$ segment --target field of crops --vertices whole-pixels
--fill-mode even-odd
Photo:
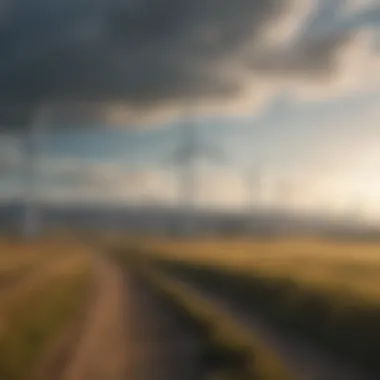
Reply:
[[[295,333],[306,337],[333,355],[348,359],[373,372],[380,373],[380,364],[378,360],[380,349],[380,245],[376,243],[329,241],[306,239],[277,239],[279,240],[235,241],[148,241],[135,243],[133,249],[139,255],[145,256],[173,274],[184,276],[196,283],[250,305],[266,319]]]
[[[70,320],[75,316],[90,288],[91,274],[89,249],[75,242],[66,242],[53,240],[28,243],[14,242],[3,239],[0,243],[0,378],[10,380],[32,379],[34,372],[48,352],[50,347]]]

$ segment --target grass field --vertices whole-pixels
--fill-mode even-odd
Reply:
[[[290,238],[288,239],[245,241],[220,240],[182,241],[153,240],[134,243],[132,250],[176,274],[184,275],[197,282],[251,304],[268,320],[309,338],[333,354],[347,358],[375,372],[380,374],[380,364],[378,360],[380,349],[380,244],[376,243],[329,241]]]
[[[276,354],[259,338],[253,332],[239,324],[234,317],[216,303],[204,297],[195,289],[151,266],[144,260],[134,260],[119,254],[116,258],[121,266],[132,266],[136,271],[143,278],[162,296],[170,303],[173,310],[177,315],[186,319],[187,324],[204,342],[200,353],[202,361],[207,373],[206,379],[214,380],[246,380],[250,379],[261,380],[297,380],[298,376],[286,366]]]
[[[288,278],[301,285],[337,293],[341,292],[363,298],[370,302],[380,302],[380,243],[350,243],[314,240],[283,239],[285,240],[235,241],[189,241],[185,242],[177,241],[162,241],[152,240],[138,244],[138,249],[156,258],[218,269],[222,271],[246,276],[259,274],[268,278]]]
[[[20,243],[3,240],[0,243],[0,378],[6,380],[17,380],[30,379],[36,366],[41,365],[41,361],[61,331],[75,314],[84,300],[91,281],[91,274],[89,249],[75,242],[52,241],[44,241],[29,243]]]

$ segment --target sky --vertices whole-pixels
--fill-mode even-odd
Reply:
[[[2,109],[16,109],[11,115],[0,110],[0,200],[7,201],[29,191],[25,186],[24,128],[16,128],[19,115],[28,115],[30,123],[42,112],[46,126],[38,148],[38,178],[36,192],[45,202],[109,202],[116,204],[147,202],[174,204],[181,201],[180,182],[182,170],[177,158],[183,125],[189,122],[196,126],[197,138],[206,154],[197,156],[197,204],[209,207],[245,209],[253,202],[257,205],[327,213],[346,213],[380,220],[380,45],[380,0],[247,0],[221,1],[149,0],[94,2],[87,0],[81,2],[53,0],[54,10],[46,0],[33,0],[34,8],[25,0],[8,0],[0,11],[0,94]],[[23,11],[29,6],[29,17]]]

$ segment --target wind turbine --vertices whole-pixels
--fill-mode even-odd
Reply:
[[[195,231],[195,206],[195,201],[197,190],[197,170],[194,160],[202,156],[214,161],[225,162],[225,153],[213,146],[212,144],[206,143],[197,136],[196,124],[195,120],[188,117],[182,125],[180,129],[181,134],[180,139],[180,146],[173,154],[169,161],[182,167],[180,182],[180,196],[183,204],[182,209],[183,214],[182,223],[182,233],[186,236],[192,235]]]
[[[264,212],[268,212],[268,207],[277,197],[279,195],[276,190],[277,186],[274,176],[273,170],[269,168],[262,168],[260,169],[255,166],[250,166],[245,171],[246,186],[247,192],[248,214],[247,231],[248,235],[253,235],[257,227],[257,211],[261,208]]]
[[[262,201],[261,197],[262,185],[262,177],[255,167],[246,169],[246,181],[248,200],[247,198],[248,208],[248,212],[247,231],[248,235],[252,235],[254,233],[256,226],[255,224],[256,218],[255,218],[257,210],[256,202],[257,200]],[[257,195],[259,195],[259,200]]]
[[[40,144],[44,135],[46,124],[50,115],[51,107],[44,106],[37,109],[32,118],[30,128],[26,129],[25,150],[26,155],[25,166],[26,178],[24,212],[21,229],[21,233],[24,238],[31,238],[37,235],[41,225],[41,206],[38,201],[38,197],[36,185],[38,178],[38,152],[40,148]]]
[[[10,133],[18,137],[22,141],[23,161],[22,165],[24,174],[24,196],[22,200],[22,213],[18,232],[25,238],[30,237],[36,233],[37,221],[37,210],[35,189],[36,173],[36,154],[38,150],[41,137],[43,133],[43,127],[50,109],[50,107],[27,104],[16,102],[5,102],[0,108],[0,133]]]

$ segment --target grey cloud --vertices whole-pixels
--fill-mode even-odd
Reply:
[[[269,50],[254,58],[252,62],[252,68],[263,75],[276,75],[281,76],[288,75],[307,78],[326,77],[334,73],[339,64],[340,50],[352,40],[353,33],[349,31],[344,31],[331,36],[322,36],[318,38],[311,38],[307,40],[296,41],[292,46],[282,49]]]
[[[33,109],[42,103],[49,102],[65,103],[102,102],[107,103],[120,102],[143,111],[147,108],[196,100],[234,97],[245,88],[246,82],[239,73],[231,73],[231,67],[240,67],[252,77],[266,75],[282,75],[329,74],[337,69],[334,59],[336,52],[347,37],[331,35],[315,39],[304,38],[292,47],[283,47],[281,51],[263,49],[263,34],[266,27],[291,10],[291,3],[285,0],[164,0],[113,0],[8,0],[8,5],[1,10],[0,29],[0,125],[12,127],[26,123],[31,117]],[[97,108],[85,112],[86,119],[100,119],[105,115]],[[83,112],[69,108],[69,113],[83,117]]]
[[[380,27],[380,3],[374,3],[366,9],[360,14],[358,16],[361,20],[363,22],[376,25],[378,27]]]
[[[9,136],[3,136],[0,140],[0,176],[5,174],[9,174],[21,168],[23,159],[22,148],[20,141]]]

